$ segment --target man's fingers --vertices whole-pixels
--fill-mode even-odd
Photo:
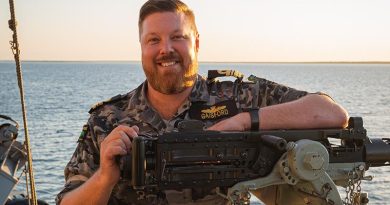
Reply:
[[[125,145],[127,151],[130,151],[131,149],[131,144],[132,144],[130,139],[128,135],[123,131],[121,131],[123,130],[119,131],[119,133],[121,136],[120,140],[122,140],[122,141]]]
[[[136,132],[138,135],[139,131],[139,127],[135,125],[134,125],[130,128],[133,128]]]
[[[110,140],[114,140],[123,136],[124,135],[119,132],[124,132],[128,137],[128,138],[132,139],[134,137],[138,136],[139,128],[137,126],[127,127],[129,126],[120,125],[114,129],[107,137],[105,140],[110,141]]]
[[[115,156],[122,155],[122,156],[127,154],[126,148],[125,150],[123,147],[119,146],[112,146],[108,148],[107,148],[106,152],[106,156],[111,159],[115,157]]]
[[[124,126],[122,129],[130,138],[131,139],[137,136],[138,136],[139,128],[135,125],[131,127]]]
[[[127,150],[128,146],[127,146],[122,138],[118,138],[120,139],[113,140],[111,141],[109,146],[119,146],[124,149]]]
[[[130,127],[122,125],[120,125],[117,127],[103,140],[102,145],[102,150],[106,150],[103,152],[106,157],[107,155],[109,159],[116,155],[124,155],[128,153],[130,153],[132,145],[131,141],[133,137],[134,137],[138,136],[139,128],[135,126]]]

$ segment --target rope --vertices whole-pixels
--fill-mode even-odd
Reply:
[[[13,52],[16,65],[16,69],[20,94],[22,108],[25,137],[25,144],[27,153],[28,161],[28,165],[29,181],[30,185],[31,199],[28,192],[29,204],[37,205],[37,200],[36,195],[34,178],[33,171],[32,159],[32,155],[30,147],[29,137],[27,123],[26,109],[25,105],[24,96],[23,83],[22,70],[21,70],[19,54],[20,54],[19,46],[17,38],[16,21],[15,15],[14,2],[13,0],[9,0],[11,18],[9,21],[9,27],[13,32],[13,39],[10,43],[12,52]]]
[[[28,187],[29,183],[28,180],[27,169],[28,169],[26,165],[25,166],[23,172],[25,175],[25,181],[26,181],[25,183],[26,187],[27,197],[30,199],[30,195],[29,192],[30,194],[29,189],[29,185]],[[31,201],[29,200],[29,205],[31,205]]]

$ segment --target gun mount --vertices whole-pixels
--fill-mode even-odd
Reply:
[[[17,122],[6,116],[0,114],[0,118],[11,121],[15,124],[7,123],[0,124],[0,186],[0,204],[4,204],[7,200],[8,196],[19,180],[16,176],[16,171],[23,167],[26,161],[26,152],[24,147],[21,143],[16,140],[18,133],[18,126]]]
[[[348,127],[344,129],[276,130],[267,130],[256,132],[222,132],[187,129],[193,127],[199,127],[190,122],[183,121],[181,127],[187,128],[179,131],[151,137],[140,136],[133,139],[132,154],[122,157],[120,164],[122,177],[131,181],[133,187],[139,194],[174,189],[179,189],[193,187],[227,187],[227,192],[221,194],[236,204],[245,203],[248,199],[248,191],[253,191],[274,185],[293,185],[297,191],[319,199],[322,204],[341,204],[342,200],[337,190],[336,185],[347,187],[361,180],[373,178],[365,176],[365,172],[369,167],[382,166],[388,166],[390,159],[390,152],[389,139],[372,139],[368,138],[361,118],[350,118]],[[360,201],[366,201],[362,194]]]

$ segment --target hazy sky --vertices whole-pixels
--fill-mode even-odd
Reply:
[[[240,0],[186,0],[185,2],[194,10],[200,35],[200,61],[249,61],[253,62],[274,61],[390,61],[390,0]],[[138,28],[137,24],[139,9],[145,0],[15,0],[18,23],[19,40],[21,45],[21,58],[25,60],[140,60],[140,48],[138,40]],[[8,28],[7,22],[10,17],[8,0],[1,0],[0,5],[0,60],[12,59],[9,43],[11,32]]]

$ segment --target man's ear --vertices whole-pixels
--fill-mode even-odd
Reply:
[[[196,33],[195,36],[195,47],[196,45],[195,49],[196,47],[196,52],[200,51],[199,50],[199,33]]]

